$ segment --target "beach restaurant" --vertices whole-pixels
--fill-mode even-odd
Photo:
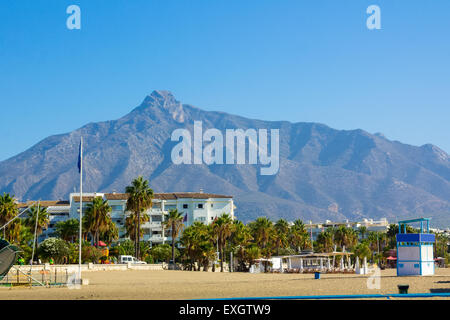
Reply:
[[[310,252],[307,252],[296,255],[275,256],[269,259],[257,259],[255,264],[250,271],[252,273],[264,272],[264,271],[284,273],[312,273],[316,272],[337,273],[354,273],[355,269],[355,265],[352,265],[350,257],[353,253],[347,252],[315,253]]]

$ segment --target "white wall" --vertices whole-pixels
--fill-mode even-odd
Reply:
[[[406,260],[413,260],[417,261],[420,260],[420,256],[419,247],[407,247],[399,246],[398,249],[398,259],[399,261]]]
[[[405,275],[420,275],[420,271],[419,262],[403,262],[399,261],[398,271],[398,275],[402,276]],[[400,266],[403,265],[403,267]]]

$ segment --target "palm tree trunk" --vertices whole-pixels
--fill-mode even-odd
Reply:
[[[138,218],[137,229],[137,247],[136,245],[137,250],[137,254],[136,258],[140,260],[140,206],[139,208],[137,218]]]
[[[224,271],[223,266],[223,246],[222,242],[219,242],[220,259],[220,263],[221,271],[222,272]]]
[[[172,261],[173,269],[175,269],[175,255],[174,248],[175,244],[174,233],[174,223],[172,223],[171,241],[172,241]]]

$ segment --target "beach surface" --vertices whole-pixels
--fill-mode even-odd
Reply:
[[[397,284],[409,284],[409,293],[450,292],[450,268],[446,269],[436,269],[435,276],[415,277],[397,277],[395,269],[382,270],[379,279],[379,289],[375,288],[377,279],[370,275],[342,274],[322,274],[320,279],[314,279],[314,274],[276,274],[268,273],[264,274],[204,272],[160,270],[95,271],[83,272],[83,278],[90,280],[88,285],[84,285],[79,289],[64,287],[45,288],[41,287],[25,288],[21,287],[13,288],[0,287],[0,299],[32,299],[36,300],[59,299],[159,299],[166,300],[247,297],[302,296],[306,295],[393,294],[398,293]]]

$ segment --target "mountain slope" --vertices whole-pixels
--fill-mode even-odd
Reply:
[[[23,200],[32,199],[63,199],[78,186],[78,173],[76,165],[80,135],[85,141],[85,169],[84,188],[85,192],[122,191],[135,176],[142,175],[149,179],[152,187],[156,192],[177,191],[197,191],[201,188],[208,192],[231,194],[235,197],[238,218],[245,221],[264,215],[274,218],[283,217],[290,220],[298,218],[315,221],[387,217],[391,221],[406,217],[433,216],[433,225],[450,226],[450,158],[445,152],[432,145],[416,147],[389,140],[378,134],[373,135],[361,130],[336,130],[318,123],[292,123],[285,121],[263,121],[245,118],[220,112],[209,112],[179,102],[168,91],[154,91],[139,106],[123,117],[117,120],[89,124],[70,133],[48,137],[25,152],[0,163],[0,191],[12,193]],[[203,129],[216,128],[225,134],[225,129],[248,128],[280,129],[280,170],[276,176],[260,176],[258,165],[174,165],[171,160],[171,151],[176,142],[169,141],[172,131],[178,128],[188,128],[192,133],[194,120],[203,121]]]

